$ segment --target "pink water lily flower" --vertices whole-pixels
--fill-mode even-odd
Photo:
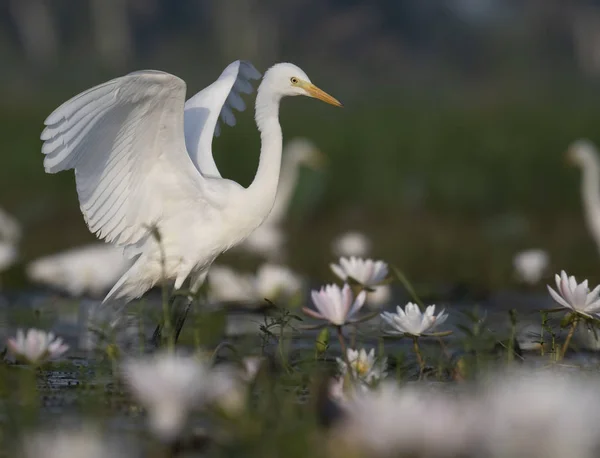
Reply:
[[[47,333],[44,331],[36,329],[29,329],[26,334],[20,328],[15,338],[8,338],[7,345],[10,351],[17,357],[31,364],[35,364],[59,357],[67,351],[69,347],[60,337],[56,337],[53,333]]]
[[[355,316],[365,303],[366,292],[363,291],[354,298],[352,290],[347,283],[341,288],[334,284],[323,286],[319,291],[313,290],[311,295],[316,311],[307,308],[303,308],[304,313],[314,318],[329,321],[332,325],[341,326],[355,319]]]
[[[588,280],[584,280],[583,282],[578,284],[574,276],[568,276],[564,270],[559,275],[555,275],[555,279],[557,287],[557,292],[549,286],[547,287],[552,298],[560,305],[575,312],[588,316],[597,315],[600,311],[600,285],[595,287],[591,292],[588,286]]]

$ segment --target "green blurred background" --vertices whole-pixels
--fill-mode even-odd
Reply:
[[[573,140],[583,137],[600,142],[600,1],[514,0],[251,0],[8,0],[0,4],[0,205],[23,223],[25,235],[20,248],[22,261],[94,240],[79,212],[72,173],[44,175],[39,137],[45,116],[68,97],[107,79],[141,68],[162,69],[186,79],[190,96],[212,82],[231,60],[250,59],[262,72],[276,61],[291,61],[302,67],[316,83],[346,104],[340,111],[311,100],[285,100],[281,111],[285,138],[307,136],[330,158],[323,173],[304,172],[288,218],[290,265],[318,279],[329,279],[330,243],[334,236],[349,229],[365,231],[374,241],[374,254],[400,266],[414,281],[435,284],[463,282],[479,287],[494,288],[513,287],[512,256],[523,248],[544,248],[550,252],[552,272],[560,269],[600,281],[598,252],[584,226],[579,191],[579,171],[567,166],[563,154]],[[245,111],[234,128],[224,128],[213,149],[222,174],[248,185],[257,165],[259,139],[250,110]],[[19,265],[7,281],[19,288]]]

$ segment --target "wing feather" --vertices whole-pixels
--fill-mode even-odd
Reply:
[[[209,192],[204,179],[195,168],[186,150],[183,128],[184,124],[184,106],[186,86],[182,80],[170,74],[156,71],[144,71],[130,74],[110,81],[90,89],[74,97],[57,108],[45,121],[46,126],[42,133],[45,171],[51,173],[69,169],[75,169],[76,184],[82,212],[90,230],[109,242],[124,245],[136,244],[148,236],[148,228],[168,215],[168,203],[194,199],[198,201],[205,191]],[[210,198],[204,202],[210,206]]]
[[[213,135],[218,137],[220,133],[219,117],[223,123],[233,127],[236,122],[233,110],[242,111],[247,107],[241,97],[241,93],[249,94],[254,90],[250,80],[260,79],[261,75],[248,61],[235,61],[226,68],[215,82],[189,99],[185,105],[184,123],[185,139],[188,151],[196,167],[204,176],[221,177],[213,157],[212,146]]]

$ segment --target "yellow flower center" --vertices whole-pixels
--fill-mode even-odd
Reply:
[[[364,361],[358,360],[354,363],[354,367],[356,372],[359,376],[363,376],[367,375],[370,369],[369,365]]]

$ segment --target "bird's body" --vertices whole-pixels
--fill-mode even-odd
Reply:
[[[581,192],[585,221],[588,229],[597,246],[598,251],[600,252],[600,162],[596,148],[592,143],[586,140],[578,140],[571,145],[568,150],[568,160],[581,168],[582,173],[581,188]]]
[[[287,95],[311,95],[333,104],[340,104],[313,85],[302,70],[291,64],[277,64],[266,72],[257,92],[255,118],[261,137],[261,152],[256,177],[248,188],[221,177],[212,157],[212,136],[220,116],[228,125],[235,122],[231,108],[244,109],[239,92],[251,91],[249,80],[261,76],[249,63],[236,61],[227,68],[215,83],[185,103],[186,84],[179,77],[153,70],[132,73],[87,90],[58,107],[45,121],[46,127],[42,134],[45,169],[49,174],[74,168],[81,210],[88,226],[98,237],[122,247],[133,263],[108,294],[104,300],[123,298],[127,301],[139,297],[164,279],[173,280],[176,290],[190,277],[192,291],[197,290],[205,279],[209,267],[220,254],[242,241],[263,222],[272,208],[277,190],[281,159],[282,133],[278,118],[280,99]]]

